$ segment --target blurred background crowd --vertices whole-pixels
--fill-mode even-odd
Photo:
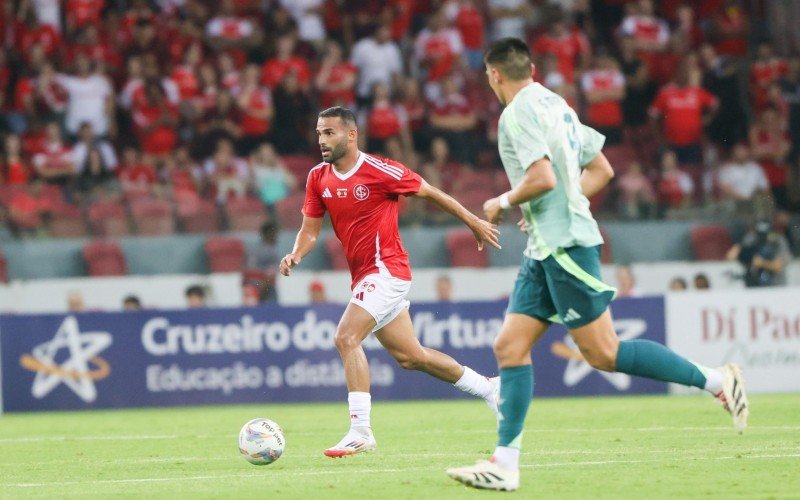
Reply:
[[[337,104],[357,109],[363,149],[402,161],[473,209],[508,186],[496,152],[497,123],[501,108],[485,81],[482,52],[493,39],[511,36],[528,40],[536,61],[535,79],[571,102],[583,120],[608,136],[605,151],[618,173],[611,186],[592,200],[595,212],[609,218],[638,219],[741,215],[787,223],[800,205],[800,2],[741,0],[591,0],[6,0],[0,13],[0,153],[0,238],[201,232],[258,228],[267,218],[287,228],[298,227],[306,174],[319,160],[314,129],[318,110]],[[402,223],[431,225],[448,222],[451,218],[413,200],[403,205]]]

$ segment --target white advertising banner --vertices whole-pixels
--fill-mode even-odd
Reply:
[[[728,362],[738,363],[743,369],[748,389],[752,392],[781,392],[800,391],[800,288],[772,288],[723,291],[676,293],[668,294],[665,299],[666,313],[666,337],[668,346],[680,354],[707,366],[719,366]],[[672,392],[684,392],[674,387]]]

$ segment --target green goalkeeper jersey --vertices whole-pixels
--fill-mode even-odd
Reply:
[[[582,167],[590,162],[601,150],[606,137],[593,129],[580,123],[579,119],[563,98],[537,83],[533,83],[520,90],[502,113],[499,123],[498,146],[503,165],[512,186],[519,184],[528,168],[536,161],[546,157],[550,159],[557,178],[556,188],[520,206],[528,225],[529,238],[524,254],[531,259],[543,260],[558,249],[576,246],[591,247],[603,243],[598,226],[591,214],[588,199],[584,196],[580,183]]]

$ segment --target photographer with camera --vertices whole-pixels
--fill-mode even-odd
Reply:
[[[738,260],[745,268],[744,280],[747,287],[766,287],[787,285],[786,267],[790,260],[791,256],[787,240],[783,235],[774,230],[773,225],[770,221],[763,220],[758,222],[727,253],[727,260]]]

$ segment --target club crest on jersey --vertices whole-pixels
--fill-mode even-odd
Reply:
[[[337,188],[337,194],[338,198],[346,198],[347,196],[347,188]]]
[[[368,187],[362,184],[357,184],[353,191],[355,196],[359,201],[363,201],[368,197],[370,193]]]

